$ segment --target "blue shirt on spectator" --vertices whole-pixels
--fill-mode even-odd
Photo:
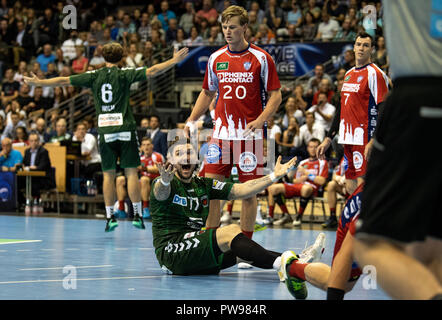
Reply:
[[[0,157],[0,167],[4,166],[7,167],[11,168],[15,166],[17,164],[19,164],[23,162],[23,157],[21,153],[19,151],[12,149],[9,154],[7,158],[6,158],[3,156]]]
[[[53,63],[55,61],[56,57],[52,54],[48,56],[46,56],[42,53],[37,57],[36,62],[40,63],[40,67],[43,72],[47,72],[47,67],[49,63]]]
[[[164,14],[165,13],[159,13],[157,17],[158,17],[158,19],[161,23],[162,24],[162,28],[166,31],[167,31],[169,27],[168,25],[168,21],[171,19],[176,19],[176,16],[174,12],[169,10]],[[167,17],[167,21],[166,22],[165,16]]]

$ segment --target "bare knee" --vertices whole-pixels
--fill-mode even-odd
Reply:
[[[116,178],[116,186],[119,187],[125,187],[126,183],[126,179],[125,176],[120,176]]]
[[[217,229],[216,234],[217,243],[222,252],[226,252],[230,250],[231,242],[237,235],[241,233],[241,229],[239,225],[235,224],[230,224],[230,225],[222,227]]]
[[[312,195],[313,191],[313,189],[310,185],[304,184],[301,189],[301,196],[307,198],[308,198]]]

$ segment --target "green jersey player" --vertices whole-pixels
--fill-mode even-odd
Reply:
[[[242,183],[222,182],[214,179],[194,176],[193,172],[197,165],[197,155],[193,146],[189,143],[175,143],[169,150],[169,161],[165,164],[158,164],[160,176],[154,180],[150,198],[152,221],[153,241],[156,256],[163,269],[177,275],[208,274],[216,274],[222,269],[230,267],[241,261],[246,261],[259,268],[280,270],[280,253],[267,250],[243,234],[239,225],[235,224],[208,230],[203,229],[209,213],[209,201],[213,199],[227,200],[238,199],[245,199],[262,191],[280,178],[286,175],[295,164],[296,157],[284,164],[280,164],[281,158],[278,159],[273,172],[269,175]],[[300,284],[298,290],[306,296],[306,289],[304,284]]]
[[[130,87],[132,83],[144,80],[169,67],[183,60],[188,53],[188,49],[184,48],[179,51],[175,51],[171,60],[149,67],[119,69],[117,65],[123,57],[123,49],[120,44],[112,42],[103,46],[103,56],[106,62],[105,66],[99,69],[68,77],[59,77],[41,80],[34,75],[23,78],[29,85],[54,87],[58,86],[69,85],[84,87],[92,89],[96,113],[98,120],[99,144],[102,161],[103,179],[103,191],[107,221],[105,231],[113,231],[118,224],[113,213],[113,208],[116,196],[115,185],[115,170],[118,157],[127,178],[128,193],[134,208],[134,218],[133,223],[135,227],[145,229],[141,211],[141,198],[138,180],[137,168],[140,164],[135,120],[129,102]]]

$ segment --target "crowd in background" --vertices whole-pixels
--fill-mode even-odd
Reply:
[[[14,1],[0,0],[0,72],[1,84],[0,111],[0,129],[1,139],[9,138],[13,145],[29,145],[28,136],[31,131],[39,134],[41,143],[54,143],[71,139],[84,139],[86,132],[96,139],[95,119],[89,116],[80,122],[84,127],[76,127],[74,133],[67,130],[66,119],[71,115],[58,110],[58,106],[79,93],[79,89],[71,86],[51,88],[32,87],[23,82],[23,77],[34,73],[39,79],[76,74],[102,67],[105,61],[102,55],[102,46],[109,41],[117,41],[123,45],[125,53],[120,65],[126,67],[149,66],[164,60],[164,49],[174,47],[208,45],[225,45],[220,22],[220,13],[231,4],[243,5],[249,12],[249,21],[246,39],[258,45],[283,42],[344,41],[354,41],[358,31],[366,31],[376,39],[376,47],[371,60],[388,73],[388,58],[382,33],[381,3],[377,1],[335,0],[318,1],[314,0],[226,1],[207,0],[191,1],[172,0],[168,1],[154,1],[146,5],[144,1],[127,1],[107,0],[90,2],[84,1],[74,1],[77,11],[77,29],[67,30],[61,25],[67,13],[63,13],[64,2],[36,1]],[[343,63],[336,74],[327,74],[321,64],[314,68],[314,74],[306,83],[292,86],[277,114],[268,123],[269,134],[277,143],[277,152],[287,159],[295,155],[301,158],[307,157],[305,145],[313,137],[322,140],[340,103],[340,92],[345,72],[355,65],[353,50],[348,50],[345,54]],[[376,9],[377,19],[368,19],[371,12],[367,7]],[[150,125],[149,121],[137,124],[148,131]],[[97,156],[93,161],[100,162]]]

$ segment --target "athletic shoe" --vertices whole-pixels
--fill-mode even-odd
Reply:
[[[321,232],[317,237],[314,244],[310,246],[303,250],[301,254],[299,256],[299,262],[304,263],[311,263],[320,261],[321,258],[324,251],[325,245],[325,241],[326,237],[324,233]]]
[[[118,223],[116,219],[115,215],[112,215],[110,219],[107,219],[105,230],[105,232],[109,232],[113,231],[117,226],[118,228]]]
[[[292,218],[291,218],[290,214],[283,214],[283,216],[279,219],[273,222],[273,225],[280,226],[284,225],[284,224],[292,222]]]
[[[223,212],[223,215],[222,215],[220,220],[221,226],[225,226],[231,224],[232,222],[232,217],[229,212]]]
[[[142,217],[141,217],[137,214],[135,214],[132,223],[136,228],[142,229],[146,229],[145,228],[144,222]]]
[[[266,225],[272,225],[274,221],[274,220],[273,218],[269,216],[269,217],[263,219],[263,223]]]
[[[151,218],[150,211],[148,207],[144,207],[146,208],[143,208],[143,219],[150,220],[151,220]]]
[[[121,219],[126,218],[127,216],[126,212],[122,210],[119,210],[119,209],[115,211],[114,214],[116,218]]]
[[[262,223],[260,223],[256,222],[254,226],[254,230],[255,232],[262,231],[268,228]]]
[[[332,229],[336,229],[338,226],[338,222],[336,216],[330,216],[322,225],[323,228]]]
[[[293,222],[293,226],[300,226],[302,222],[302,214],[301,216],[298,212],[298,214],[296,214],[295,220]]]
[[[250,264],[245,262],[239,262],[237,266],[238,269],[249,269],[254,267]]]
[[[290,275],[288,271],[290,267],[291,263],[295,263],[298,259],[296,255],[293,251],[285,251],[281,256],[281,265],[278,274],[282,274],[282,278],[283,278],[287,288],[291,295],[297,299],[306,299],[308,294],[307,288],[304,280],[295,277]]]

